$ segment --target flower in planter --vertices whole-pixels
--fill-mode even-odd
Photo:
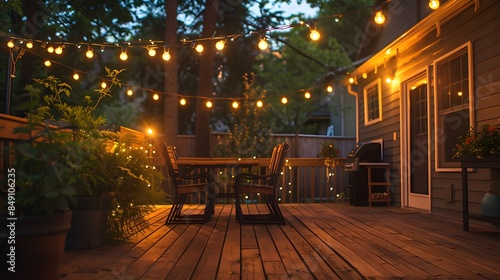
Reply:
[[[494,156],[500,156],[500,124],[496,125],[483,125],[479,130],[475,130],[471,127],[466,134],[459,137],[456,146],[454,150],[455,153],[453,157],[456,158],[476,158],[481,159],[485,157]]]

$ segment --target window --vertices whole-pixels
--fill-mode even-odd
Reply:
[[[448,168],[458,168],[459,164],[456,159],[453,159],[454,152],[453,151],[458,137],[466,133],[468,129],[472,126],[471,112],[473,112],[473,104],[471,93],[471,69],[469,53],[470,53],[469,46],[464,47],[436,63],[435,72],[435,80],[436,120],[436,143],[437,169]]]
[[[372,83],[365,87],[364,94],[364,106],[365,122],[365,126],[376,122],[381,121],[382,117],[381,118],[382,113],[381,94],[381,88],[380,79]]]

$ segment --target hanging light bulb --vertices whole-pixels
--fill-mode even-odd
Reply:
[[[29,49],[32,49],[33,47],[33,42],[30,41],[26,43],[26,47]]]
[[[8,40],[7,46],[12,49],[12,47],[13,49],[15,45],[13,41],[11,39],[9,42]]]
[[[381,10],[378,10],[375,15],[374,20],[376,23],[380,25],[384,23],[385,21],[385,17],[382,12]]]
[[[63,47],[59,46],[55,48],[54,52],[59,55],[62,54],[63,50]]]
[[[332,91],[333,93],[333,87],[330,85],[328,85],[327,88],[327,92],[331,93]]]
[[[263,107],[263,102],[260,100],[258,100],[256,104],[258,108],[259,106],[259,108]]]
[[[312,24],[310,27],[310,36],[311,40],[315,41],[319,40],[320,36],[320,34],[317,30],[315,24]]]
[[[207,100],[206,103],[206,107],[208,108],[212,108],[213,107],[213,103],[209,100]]]
[[[198,53],[204,52],[203,51],[204,49],[203,45],[200,44],[196,44],[195,49]]]
[[[218,41],[215,45],[216,49],[219,50],[223,50],[225,46],[225,41],[223,40]]]
[[[261,38],[258,44],[258,48],[261,50],[266,50],[268,48],[268,44],[266,40],[264,39],[266,38]]]
[[[133,94],[133,93],[132,89],[129,88],[126,93],[127,93],[128,96],[132,96]]]
[[[164,51],[162,55],[162,59],[165,61],[169,61],[171,59],[171,55],[170,55],[169,51],[168,51],[164,49]]]
[[[124,48],[120,54],[119,58],[123,61],[126,61],[128,58],[127,50]]]
[[[79,80],[79,78],[80,78],[78,73],[75,72],[73,76],[74,81],[75,80]]]
[[[288,100],[286,97],[283,97],[281,100],[282,104],[287,104]]]
[[[433,10],[434,10],[438,9],[440,5],[440,1],[438,0],[430,0],[429,3],[429,7]]]
[[[101,84],[101,88],[105,89],[107,86],[106,82],[104,80]]]
[[[390,76],[389,75],[386,79],[386,83],[390,84],[391,82],[392,84],[392,77]]]
[[[311,95],[309,91],[307,91],[304,93],[304,97],[307,99],[310,99]]]
[[[54,52],[54,48],[52,46],[48,46],[50,47],[47,47],[47,52],[49,53],[53,53]]]
[[[349,77],[349,80],[348,80],[350,84],[353,84],[355,80],[353,77]]]
[[[44,63],[45,66],[50,67],[51,65],[51,64],[50,60],[46,60]]]
[[[153,57],[156,55],[156,51],[155,48],[149,48],[148,50],[148,54],[149,56]]]
[[[239,107],[239,103],[237,101],[233,101],[232,103],[232,107],[235,109],[237,109]]]
[[[155,101],[159,100],[159,96],[156,92],[153,96],[153,100],[155,100]]]
[[[179,102],[181,106],[182,105],[183,106],[187,104],[187,102],[185,98],[181,98]]]
[[[86,55],[86,57],[90,59],[91,58],[95,55],[94,54],[92,48],[90,46],[89,44],[88,49],[85,55]]]

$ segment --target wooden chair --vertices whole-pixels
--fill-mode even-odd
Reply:
[[[177,154],[173,146],[168,146],[163,141],[160,145],[167,167],[169,176],[174,186],[175,191],[173,205],[167,217],[166,223],[203,223],[209,221],[214,212],[214,191],[212,185],[212,180],[208,174],[186,174],[180,173],[177,163]],[[206,205],[203,214],[189,215],[183,215],[182,212],[183,207],[186,201],[187,196],[195,193],[203,193]]]
[[[279,208],[277,196],[277,189],[287,151],[289,146],[287,143],[281,143],[274,148],[270,161],[268,173],[264,175],[260,175],[244,173],[236,175],[234,188],[236,204],[236,218],[241,223],[285,223],[285,220]],[[258,194],[264,199],[267,210],[267,213],[243,213],[241,202],[242,196],[249,193]]]

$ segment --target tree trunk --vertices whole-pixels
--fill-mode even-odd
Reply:
[[[195,136],[195,156],[200,157],[208,157],[210,152],[210,109],[206,107],[205,102],[206,100],[199,98],[196,105]],[[200,69],[198,91],[198,97],[210,97],[213,91],[213,85],[215,49],[215,42],[207,41],[203,42],[204,50],[200,57]],[[217,0],[207,0],[203,16],[204,16],[204,22],[202,36],[204,39],[212,36],[216,29],[217,11]]]
[[[178,5],[177,1],[165,0],[166,19],[165,36],[165,42],[167,46],[166,48],[170,50],[171,58],[169,61],[165,61],[164,64],[165,91],[167,94],[163,96],[164,108],[164,125],[165,137],[164,141],[169,145],[177,145],[178,123],[178,97],[171,94],[177,94],[178,90],[177,56],[177,9]]]

